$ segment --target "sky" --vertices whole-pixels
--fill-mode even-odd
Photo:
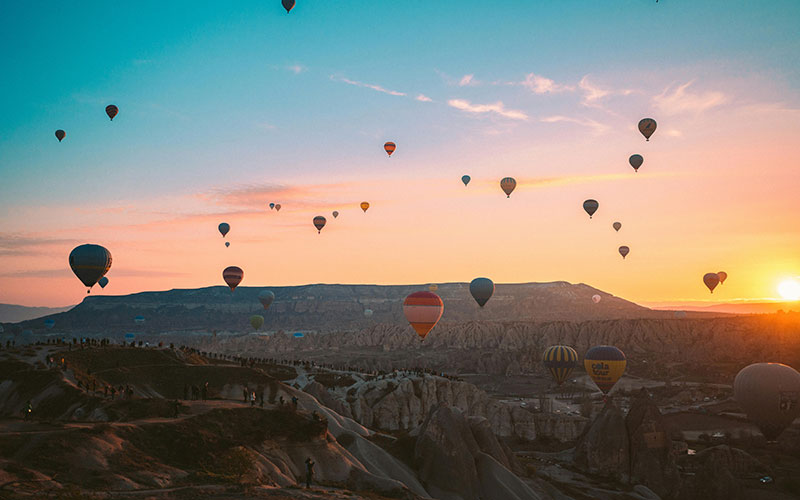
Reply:
[[[262,1],[39,4],[20,2],[3,6],[0,31],[0,303],[59,307],[80,302],[87,292],[68,267],[68,252],[82,243],[102,244],[114,256],[105,295],[220,285],[225,266],[241,266],[246,287],[316,283],[442,283],[488,276],[497,283],[561,280],[587,284],[645,305],[775,299],[780,282],[800,278],[800,221],[798,217],[800,102],[800,3],[790,0],[762,4],[741,1],[489,2],[470,1],[370,2],[300,0],[288,15],[277,0]],[[703,274],[725,270],[730,278],[711,295],[701,282]],[[659,127],[648,143],[635,128],[642,117],[656,118]],[[517,189],[507,199],[498,183],[506,175],[517,179]],[[581,206],[590,197],[601,205],[591,221]],[[632,153],[645,157],[637,174],[627,163]],[[319,235],[311,223],[317,214],[329,220]],[[112,102],[121,110],[112,122],[103,109]],[[232,225],[225,240],[216,230],[220,221]],[[386,140],[398,144],[391,158],[382,149]],[[632,248],[624,261],[616,251],[621,244]],[[55,129],[67,131],[62,143],[55,138]]]

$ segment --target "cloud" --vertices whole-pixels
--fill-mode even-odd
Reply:
[[[0,255],[11,256],[22,256],[45,253],[42,247],[53,247],[76,244],[77,240],[71,239],[61,239],[31,236],[24,236],[0,233]]]
[[[338,77],[331,75],[331,80],[344,82],[350,85],[366,88],[380,92],[395,96],[406,96],[406,93],[401,92],[387,89],[381,86],[352,80],[342,77]]]
[[[532,93],[539,94],[554,93],[574,90],[574,86],[558,84],[553,80],[533,73],[526,74],[526,79],[518,84],[528,88]]]
[[[602,88],[594,84],[589,81],[588,75],[585,75],[580,81],[578,85],[580,89],[584,94],[581,101],[583,105],[591,107],[601,107],[600,102],[605,98],[614,95],[629,95],[633,93],[633,90],[627,89],[622,89],[618,90]]]
[[[466,75],[465,75],[459,80],[458,85],[459,87],[470,86],[475,86],[479,84],[479,82],[478,81],[474,79],[474,75],[472,74],[468,74]]]
[[[295,74],[299,74],[303,72],[307,71],[307,67],[303,65],[299,64],[293,64],[295,65],[290,65],[286,67],[287,70],[294,73]]]
[[[418,94],[415,99],[418,101],[425,102],[432,102],[432,99],[423,94]]]
[[[540,119],[541,122],[548,123],[556,123],[563,122],[572,123],[591,128],[598,134],[606,132],[610,127],[604,124],[591,119],[581,118],[575,118],[559,115],[545,117]]]
[[[506,109],[502,101],[490,104],[473,104],[466,100],[460,99],[452,99],[448,101],[448,105],[454,108],[471,113],[478,114],[491,113],[495,113],[506,118],[518,120],[527,120],[528,116],[523,112],[518,110]]]
[[[671,115],[683,113],[699,113],[720,105],[726,101],[726,97],[722,92],[714,91],[710,91],[699,93],[693,93],[688,89],[694,82],[690,81],[673,89],[671,86],[666,88],[662,93],[654,97],[653,100],[655,107],[664,114]]]

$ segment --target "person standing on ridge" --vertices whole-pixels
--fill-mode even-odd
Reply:
[[[313,476],[313,469],[315,462],[309,457],[305,460],[306,470],[306,488],[310,488]]]

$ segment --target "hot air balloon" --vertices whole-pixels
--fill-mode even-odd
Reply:
[[[57,138],[59,142],[61,142],[65,136],[66,134],[64,130],[59,129],[55,131],[55,135]]]
[[[593,215],[597,210],[599,208],[599,204],[596,200],[592,199],[588,199],[583,202],[583,207],[591,219]]]
[[[429,286],[429,291],[434,292],[436,292],[438,289],[438,284],[432,284],[430,285]]]
[[[638,154],[634,154],[629,157],[629,162],[636,172],[638,172],[638,168],[640,168],[643,163],[643,158],[642,156]]]
[[[224,222],[219,224],[218,229],[221,234],[224,238],[226,235],[230,230],[230,225]]]
[[[557,385],[561,385],[564,381],[568,379],[574,368],[578,362],[578,357],[577,353],[572,347],[563,345],[555,345],[549,347],[544,351],[543,358],[543,364],[551,373]]]
[[[225,242],[225,244],[226,248],[230,246],[230,242]]]
[[[752,422],[756,424],[768,441],[775,441],[780,434],[800,415],[800,373],[791,367],[780,363],[756,363],[746,367],[737,374],[734,381],[734,397]]]
[[[719,279],[719,283],[722,284],[724,284],[724,282],[727,278],[727,273],[723,271],[717,273]]]
[[[106,113],[112,121],[119,111],[117,106],[112,104],[113,105],[108,105],[105,109]]]
[[[281,205],[279,204],[275,204],[275,209],[276,211],[280,211],[281,207]]]
[[[512,192],[513,192],[516,186],[516,182],[514,178],[508,177],[504,177],[500,182],[501,188],[509,199]]]
[[[370,309],[365,309],[364,312],[364,316],[368,318],[373,316],[373,311]]]
[[[393,142],[386,142],[384,145],[384,149],[389,156],[391,156],[395,150],[397,145]]]
[[[591,348],[586,354],[584,360],[584,365],[585,369],[600,390],[606,395],[610,391],[625,371],[626,363],[626,358],[623,352],[615,346],[599,345]]]
[[[296,3],[296,0],[282,0],[282,5],[288,14],[294,7]]]
[[[645,118],[639,121],[638,128],[640,132],[646,139],[648,141],[657,128],[657,124],[655,120],[651,118]]]
[[[630,250],[628,246],[620,246],[618,250],[623,259],[629,254]]]
[[[495,287],[494,283],[489,278],[476,278],[471,281],[469,288],[471,294],[481,308],[484,306],[494,293]]]
[[[599,294],[596,294],[592,296],[592,301],[596,304],[600,302],[602,298],[601,297]]]
[[[133,342],[135,338],[135,334],[133,333],[126,333],[124,336],[125,341],[128,342]]]
[[[265,310],[268,309],[271,304],[274,300],[275,296],[273,292],[269,290],[264,290],[259,293],[258,299],[262,305]]]
[[[55,325],[55,320],[51,319],[47,319],[43,321],[46,328],[47,329],[52,329]]]
[[[370,206],[371,205],[367,202],[365,201],[360,203],[360,207],[366,214],[366,212]]]
[[[337,211],[333,211],[332,214],[334,218],[338,218],[339,212]]]
[[[269,206],[271,210],[275,208],[275,203],[269,203]]]
[[[295,332],[294,334],[293,332],[293,337],[296,338],[302,338],[304,337],[304,333],[300,332]]]
[[[223,272],[223,278],[226,283],[230,288],[232,292],[241,282],[243,278],[243,270],[236,266],[230,266],[225,268]]]
[[[92,244],[84,244],[73,249],[69,256],[69,263],[74,273],[83,284],[89,288],[88,293],[93,285],[108,272],[112,263],[112,258],[110,252],[105,248],[101,246]]]
[[[108,284],[109,283],[109,279],[107,277],[103,276],[103,277],[99,279],[97,283],[101,288],[105,288]]]
[[[146,321],[144,316],[140,315],[138,315],[134,318],[134,322],[138,324],[142,324]]]
[[[264,320],[263,316],[259,315],[254,315],[250,317],[250,323],[252,327],[256,330],[259,330],[262,325],[263,325],[264,321]]]
[[[471,177],[468,175],[463,175],[461,178],[461,180],[465,186],[467,186],[471,180]]]
[[[404,313],[407,319],[422,340],[424,340],[427,335],[434,327],[441,317],[443,312],[444,306],[440,297],[432,292],[419,291],[408,295],[404,301],[403,308]]]
[[[715,273],[706,273],[703,277],[703,281],[713,295],[713,291],[720,282],[719,276]]]
[[[622,225],[620,222],[614,222],[612,225],[616,232],[617,230],[617,232],[621,229]]]
[[[318,233],[321,233],[321,229],[325,226],[326,222],[326,218],[322,216],[318,216],[314,217],[313,222],[314,226],[318,229]]]

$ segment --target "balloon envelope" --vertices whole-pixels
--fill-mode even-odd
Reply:
[[[69,256],[69,263],[73,271],[80,281],[86,286],[90,288],[101,278],[107,273],[111,266],[112,262],[112,258],[110,252],[105,248],[99,245],[89,244],[84,244],[73,249]]]
[[[373,312],[371,309],[368,309],[364,310],[364,315],[365,317],[369,317],[373,316]]]
[[[109,279],[105,276],[103,276],[103,277],[99,279],[97,283],[101,288],[105,288],[108,284],[109,283]]]
[[[219,224],[218,229],[222,236],[225,237],[226,235],[230,230],[230,225],[224,222]]]
[[[469,288],[471,294],[481,308],[484,306],[494,293],[495,287],[493,281],[487,278],[480,277],[471,281]]]
[[[621,229],[622,225],[620,222],[614,222],[612,226],[617,232]]]
[[[55,320],[51,319],[46,319],[45,321],[44,319],[44,324],[47,329],[52,329],[55,325]]]
[[[596,294],[592,296],[592,300],[595,304],[600,302],[602,298],[601,297],[600,295]]]
[[[296,338],[303,338],[304,336],[305,335],[301,332],[295,332],[294,334],[293,332],[293,337]]]
[[[296,3],[296,0],[282,0],[282,5],[288,14],[292,9],[293,9]]]
[[[236,266],[229,266],[223,270],[223,278],[226,283],[232,291],[240,284],[243,278],[243,270]]]
[[[651,118],[645,118],[639,121],[638,128],[640,132],[646,139],[648,141],[657,128],[657,124],[655,120]]]
[[[313,220],[313,225],[318,229],[318,233],[321,233],[321,229],[325,226],[326,222],[326,218],[322,216],[315,216]]]
[[[756,424],[769,441],[774,441],[800,414],[800,373],[791,367],[780,363],[756,363],[746,367],[737,374],[734,381],[734,397],[752,422]]]
[[[557,385],[561,385],[570,375],[578,362],[578,357],[577,353],[572,347],[563,345],[555,345],[549,347],[544,351],[543,358],[543,364],[551,373]]]
[[[506,177],[501,180],[500,184],[501,188],[506,195],[510,198],[510,195],[514,190],[516,186],[516,182],[514,178]]]
[[[60,129],[55,131],[55,135],[57,138],[60,143],[66,135],[64,130],[63,130]]]
[[[275,207],[275,203],[270,203],[269,205],[270,209],[274,209]]]
[[[583,207],[591,219],[593,215],[597,210],[599,208],[599,204],[596,200],[592,199],[588,199],[583,202]]]
[[[280,211],[281,207],[281,205],[279,204],[275,204],[275,209],[276,211]]]
[[[630,250],[628,246],[620,246],[618,250],[623,259],[629,254]]]
[[[119,111],[117,106],[112,104],[113,105],[108,105],[105,109],[106,113],[112,121]]]
[[[337,211],[333,211],[332,214],[334,218],[338,218],[339,212]]]
[[[703,281],[706,286],[710,291],[713,295],[713,291],[719,283],[720,281],[719,277],[717,273],[706,273],[703,277]]]
[[[386,142],[384,145],[384,149],[389,156],[391,156],[396,149],[396,144],[393,142]]]
[[[424,340],[427,335],[434,327],[442,316],[444,306],[440,297],[433,292],[419,291],[408,295],[404,301],[403,308],[404,313],[407,319],[422,340]]]
[[[124,339],[129,342],[134,340],[135,338],[135,334],[133,333],[127,333],[124,335]]]
[[[230,246],[230,242],[225,242],[225,244],[226,248]]]
[[[461,178],[461,179],[465,186],[467,186],[471,180],[471,177],[468,175],[463,175]]]
[[[433,284],[429,285],[429,291],[434,292],[438,290],[438,284]]]
[[[366,212],[370,206],[371,205],[367,202],[365,201],[360,203],[360,207],[366,214]]]
[[[134,322],[138,324],[141,324],[145,322],[146,321],[144,316],[140,315],[139,315],[134,318]]]
[[[639,169],[643,163],[643,158],[640,154],[635,154],[629,157],[629,161],[630,165],[634,168],[635,171],[638,171],[638,167]]]
[[[274,300],[275,296],[273,292],[269,290],[264,290],[259,293],[258,298],[264,309],[268,309],[271,304]]]
[[[614,346],[602,345],[592,347],[586,354],[584,360],[584,366],[586,371],[590,376],[601,391],[606,395],[612,389],[624,372],[626,365],[626,358],[623,352]]]
[[[722,284],[724,284],[724,282],[727,278],[728,276],[726,272],[722,271],[717,273],[719,279],[719,283]]]
[[[264,320],[263,316],[259,315],[254,315],[250,317],[250,323],[252,327],[256,330],[260,329],[264,322]]]

